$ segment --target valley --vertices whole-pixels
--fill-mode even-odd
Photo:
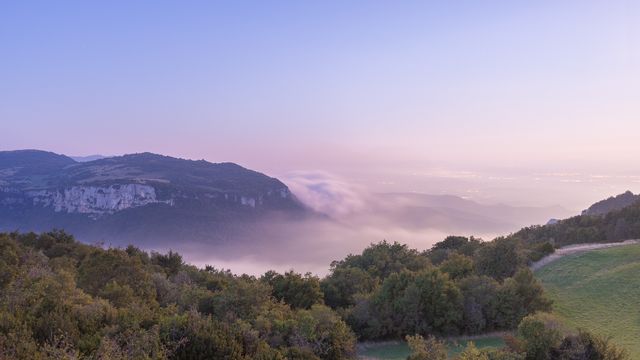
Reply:
[[[0,2],[0,360],[640,360],[640,70],[640,2],[626,0],[596,1],[253,1],[64,1],[21,0]]]

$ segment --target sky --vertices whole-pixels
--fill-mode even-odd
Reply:
[[[640,192],[640,143],[637,139],[640,128],[640,3],[632,1],[122,1],[34,1],[0,2],[0,150],[39,148],[70,155],[117,154],[148,151],[186,158],[233,162],[286,179],[303,172],[322,173],[377,192],[451,193],[487,202],[544,205],[558,204],[577,211],[595,200],[627,190]]]

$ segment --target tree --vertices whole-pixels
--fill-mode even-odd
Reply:
[[[151,259],[152,263],[157,265],[161,267],[168,275],[175,275],[179,272],[183,265],[183,260],[181,255],[171,250],[166,254],[152,253]]]
[[[464,326],[463,330],[468,333],[472,334],[496,330],[501,327],[498,317],[498,297],[500,285],[496,280],[486,276],[470,276],[459,281],[459,286],[462,292],[464,300]]]
[[[4,234],[0,234],[0,291],[11,282],[17,274],[17,266],[19,262],[20,249],[17,243]]]
[[[585,331],[580,331],[579,335],[578,335],[581,341],[585,346],[588,355],[592,358],[607,360],[627,360],[629,357],[625,349],[621,348],[611,341],[611,339],[602,337]]]
[[[424,333],[455,334],[459,332],[462,319],[463,300],[460,290],[448,276],[437,269],[431,269],[417,273],[413,281],[409,283],[401,299],[401,307],[404,314],[403,330],[407,333],[413,332]]]
[[[489,358],[487,354],[481,351],[477,348],[473,342],[469,342],[466,347],[464,351],[458,356],[457,360],[489,360]]]
[[[469,237],[459,236],[448,236],[442,241],[437,243],[432,246],[431,250],[457,250],[466,245],[470,242]]]
[[[443,240],[433,245],[431,249],[426,252],[426,254],[433,264],[440,264],[449,256],[453,253],[469,256],[473,256],[478,248],[481,246],[481,241],[473,237],[473,236],[469,238],[461,236],[449,236]]]
[[[395,242],[391,244],[385,241],[376,244],[372,244],[363,251],[361,255],[350,255],[341,261],[333,262],[331,266],[333,270],[340,268],[355,267],[363,270],[368,273],[371,277],[382,280],[394,273],[400,272],[404,270],[417,271],[421,270],[429,266],[429,260],[415,249],[411,249],[406,245]]]
[[[320,287],[319,278],[308,273],[303,276],[292,271],[287,272],[283,275],[277,273],[273,271],[269,271],[261,277],[261,281],[268,284],[272,287],[272,294],[276,299],[281,300],[294,308],[300,308],[309,309],[312,305],[322,303],[323,301],[323,294]]]
[[[612,343],[610,339],[601,337],[583,330],[576,335],[572,335],[566,336],[558,347],[552,350],[553,359],[562,360],[586,359],[609,360],[627,360],[629,357],[625,350]]]
[[[337,360],[348,359],[355,355],[354,351],[356,338],[348,327],[336,313],[326,306],[317,304],[312,306],[310,310],[298,310],[297,315],[297,324],[296,324],[293,337],[298,344],[302,343],[303,347],[311,348],[314,354],[322,359],[331,360]]]
[[[551,310],[552,302],[544,297],[544,291],[542,286],[529,268],[521,268],[516,273],[510,282],[514,286],[526,314],[531,314],[539,311],[542,312],[547,312]]]
[[[523,343],[524,350],[526,354],[526,360],[546,360],[551,359],[551,350],[560,344],[561,336],[557,322],[550,314],[538,313],[540,314],[530,315],[524,318],[519,325],[517,331],[518,337]]]
[[[377,281],[365,271],[359,268],[353,267],[338,267],[333,269],[331,274],[322,280],[321,284],[321,288],[324,294],[324,300],[327,305],[333,308],[344,308],[355,305],[356,301],[356,295],[370,293],[377,286]]]
[[[142,262],[139,257],[130,257],[125,251],[118,249],[110,249],[106,250],[98,249],[94,249],[81,263],[78,269],[78,286],[90,294],[96,296],[100,296],[108,283],[116,281],[120,286],[128,286],[142,301],[147,302],[155,301],[156,293],[149,273]]]
[[[440,270],[449,275],[453,280],[461,279],[474,273],[474,263],[472,258],[468,256],[456,253],[452,253],[440,266]]]
[[[406,270],[401,272],[393,274],[386,278],[379,289],[373,295],[371,301],[372,312],[379,323],[379,331],[374,335],[377,337],[400,336],[406,334],[406,320],[407,316],[404,298],[406,290],[416,277],[416,273]]]
[[[191,311],[185,314],[173,316],[164,320],[162,324],[160,333],[165,342],[180,343],[172,357],[177,360],[184,359],[219,359],[248,360],[243,354],[243,348],[242,344],[237,337],[240,337],[233,328],[214,319],[210,316],[205,317],[195,311]]]
[[[553,245],[550,241],[545,241],[544,243],[538,244],[532,247],[529,251],[527,256],[529,261],[534,262],[541,260],[542,258],[555,252],[555,249]]]
[[[320,358],[314,354],[311,350],[297,347],[290,347],[286,352],[286,359],[291,360],[320,360]]]
[[[198,308],[206,314],[215,315],[223,319],[230,321],[237,319],[247,320],[254,319],[269,306],[271,305],[271,289],[268,285],[249,278],[240,277],[229,283],[227,287],[222,291],[215,292],[213,296],[202,298]]]
[[[448,358],[447,349],[444,343],[432,336],[425,339],[420,335],[408,336],[405,338],[412,352],[406,360],[445,360]]]
[[[486,354],[488,360],[525,360],[525,355],[523,354],[503,349],[482,349],[481,352],[482,354]]]
[[[500,280],[513,276],[519,267],[525,265],[518,249],[518,244],[516,240],[503,238],[498,238],[491,242],[483,244],[479,251],[476,261],[476,267],[479,274],[486,275],[494,278]]]

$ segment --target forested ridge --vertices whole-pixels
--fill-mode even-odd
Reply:
[[[332,263],[329,275],[321,279],[310,274],[266,272],[262,277],[238,275],[209,266],[202,269],[186,264],[178,253],[147,253],[133,246],[122,248],[104,248],[80,243],[62,230],[43,233],[0,233],[0,359],[354,359],[356,340],[409,339],[417,359],[435,359],[438,351],[427,351],[428,357],[418,357],[428,346],[442,346],[433,336],[468,335],[500,330],[518,330],[508,349],[489,352],[477,350],[479,357],[468,357],[476,350],[470,347],[465,359],[529,359],[552,359],[532,355],[531,344],[538,343],[539,328],[527,336],[527,321],[546,330],[548,322],[538,320],[536,313],[550,311],[552,304],[545,297],[541,286],[526,265],[533,259],[548,251],[548,243],[531,245],[513,237],[484,242],[474,238],[452,236],[422,252],[397,243],[383,242],[372,244],[361,253]],[[564,341],[558,333],[553,342],[544,343],[547,356]],[[577,347],[585,345],[574,338]]]
[[[554,224],[526,227],[508,237],[521,241],[530,247],[540,246],[545,243],[549,243],[556,247],[582,243],[595,243],[620,241],[640,238],[640,202],[636,201],[630,205],[622,208],[613,210],[600,214],[592,215],[586,214],[559,221]]]

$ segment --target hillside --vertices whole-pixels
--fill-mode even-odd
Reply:
[[[600,216],[581,215],[562,220],[542,226],[533,226],[524,228],[508,237],[519,239],[531,245],[549,242],[558,247],[574,244],[612,242],[640,238],[640,202],[636,202],[619,210],[612,210]]]
[[[272,216],[302,216],[307,211],[284,184],[278,180],[232,163],[210,163],[203,160],[193,161],[146,153],[107,158],[86,162],[77,162],[66,156],[35,150],[18,151],[0,152],[0,231],[27,230],[43,231],[53,228],[62,228],[73,231],[89,241],[103,241],[122,244],[128,242],[143,243],[151,240],[156,244],[181,238],[217,242],[232,238],[244,231],[250,231],[257,221]]]
[[[594,204],[587,209],[582,212],[582,215],[588,215],[593,216],[604,215],[610,212],[620,210],[629,206],[640,200],[640,195],[634,195],[632,192],[628,191],[622,194],[600,201]]]
[[[564,257],[536,272],[537,277],[542,281],[547,294],[554,302],[554,312],[568,325],[574,328],[589,329],[604,336],[610,336],[616,342],[626,347],[633,359],[640,359],[640,342],[638,336],[640,332],[640,318],[636,310],[640,307],[640,249],[640,244],[600,250]]]

